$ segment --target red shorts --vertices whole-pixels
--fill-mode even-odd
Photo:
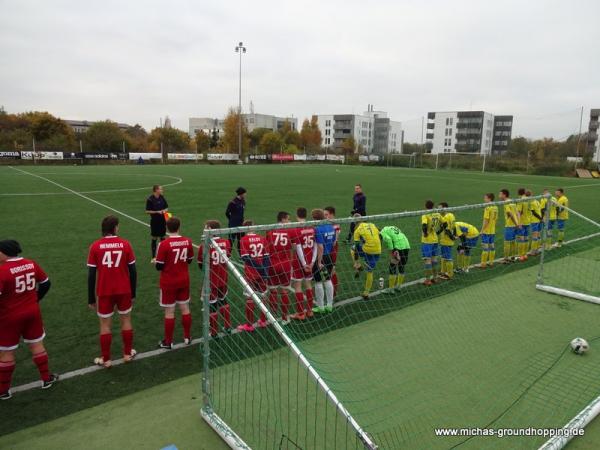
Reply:
[[[262,277],[246,277],[247,282],[249,283],[251,288],[259,295],[264,294],[268,291],[268,288],[266,283],[263,279]],[[246,295],[250,294],[246,292]]]
[[[159,303],[161,307],[170,307],[176,304],[182,304],[189,303],[190,299],[190,292],[189,285],[183,288],[171,289],[160,289]]]
[[[292,274],[291,276],[292,280],[296,281],[303,280],[312,280],[313,276],[312,271],[310,273],[306,273],[297,259],[295,259],[292,264]]]
[[[119,295],[102,296],[98,297],[97,308],[97,315],[102,318],[112,317],[116,306],[118,313],[122,315],[129,313],[132,309],[132,303],[131,294],[117,294]]]
[[[227,285],[222,285],[220,286],[211,284],[211,290],[209,300],[210,303],[212,303],[219,300],[223,300],[227,295],[228,294],[228,290]]]
[[[14,314],[7,315],[0,319],[0,351],[9,351],[17,348],[21,337],[23,337],[25,343],[33,343],[42,341],[45,335],[41,313],[37,304],[28,307],[25,311]]]
[[[290,286],[291,280],[291,265],[289,261],[278,262],[276,261],[269,269],[269,287],[273,288],[276,287],[286,287]]]

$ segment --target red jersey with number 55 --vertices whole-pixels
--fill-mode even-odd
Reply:
[[[263,264],[263,259],[265,256],[269,256],[268,249],[268,245],[266,240],[264,237],[254,233],[249,233],[240,239],[240,256],[243,257],[248,256],[261,265]],[[244,268],[246,277],[253,279],[261,278],[261,275],[251,266],[246,263]]]
[[[223,287],[227,286],[228,278],[228,274],[226,262],[226,258],[219,253],[215,248],[211,247],[209,252],[210,262],[210,275],[209,273],[211,287]],[[229,258],[231,255],[231,242],[227,239],[218,237],[214,239],[217,244],[225,253]],[[203,246],[200,246],[198,256],[198,261],[201,265],[203,262]]]
[[[266,239],[268,246],[268,250],[270,257],[271,265],[290,263],[292,259],[291,258],[293,246],[293,229],[281,229],[279,230],[269,230],[266,235]]]
[[[190,280],[188,267],[194,256],[194,251],[191,239],[180,236],[169,236],[168,238],[160,242],[157,249],[156,258],[156,263],[162,263],[164,265],[161,271],[159,285],[161,289],[177,289],[189,287]]]
[[[315,242],[315,232],[314,228],[310,227],[304,228],[298,228],[292,230],[293,234],[293,243],[296,245],[300,244],[305,261],[305,263],[310,265],[313,259]],[[301,263],[299,259],[297,260]]]
[[[37,284],[42,283],[48,280],[47,276],[37,263],[31,260],[18,257],[9,259],[0,266],[0,318],[8,316],[13,313],[26,309],[30,306],[37,304],[38,298],[36,288]]]
[[[129,242],[117,236],[106,236],[94,242],[90,247],[87,264],[90,267],[96,267],[97,273],[96,295],[99,297],[117,295],[131,294],[131,290],[128,265],[135,263],[135,258],[133,250]]]

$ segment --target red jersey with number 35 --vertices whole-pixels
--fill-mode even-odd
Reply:
[[[28,308],[30,306],[37,304],[38,298],[36,289],[37,283],[42,283],[48,280],[47,276],[37,263],[28,259],[17,257],[9,259],[0,266],[0,318],[8,316]]]
[[[291,262],[291,257],[293,246],[293,229],[281,229],[279,230],[269,230],[266,235],[266,239],[268,246],[268,250],[270,257],[271,265],[283,264]]]
[[[240,256],[243,257],[248,256],[261,265],[263,264],[263,259],[265,256],[269,256],[268,249],[268,245],[266,240],[264,237],[254,233],[249,233],[240,239]],[[245,264],[244,270],[247,278],[261,278],[261,275],[252,266]]]
[[[161,289],[178,289],[188,287],[190,282],[189,275],[189,264],[193,259],[194,255],[194,251],[191,239],[180,236],[170,236],[159,243],[156,255],[156,263],[160,263],[164,264],[160,277],[159,285]]]
[[[211,247],[209,252],[210,262],[210,275],[209,273],[211,287],[223,287],[227,286],[228,278],[228,274],[226,262],[226,258],[219,253],[215,248]],[[214,239],[217,244],[225,253],[229,258],[231,255],[231,244],[229,240],[224,238],[219,237]],[[203,262],[203,246],[200,246],[198,256],[198,262],[202,264]]]
[[[129,242],[117,236],[106,236],[94,242],[90,247],[87,264],[90,267],[96,267],[97,273],[96,295],[99,297],[106,296],[131,294],[131,290],[128,265],[135,263],[135,258],[133,250]]]
[[[296,245],[300,244],[302,251],[306,264],[311,264],[313,259],[315,240],[315,232],[314,228],[310,227],[304,228],[297,228],[292,230],[293,242]],[[296,255],[297,258],[297,252]]]

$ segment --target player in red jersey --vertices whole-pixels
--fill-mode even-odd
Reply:
[[[15,359],[14,352],[18,347],[21,336],[29,346],[34,364],[37,366],[42,382],[42,389],[50,388],[58,379],[58,375],[49,372],[48,357],[43,342],[45,335],[41,313],[38,303],[43,299],[50,287],[50,281],[44,272],[36,262],[18,256],[21,252],[21,248],[18,242],[13,240],[2,240],[0,244],[0,400],[7,400],[11,398],[10,386],[15,366]]]
[[[210,294],[209,298],[210,310],[209,320],[210,326],[210,333],[214,338],[218,333],[218,315],[221,315],[223,322],[223,331],[227,334],[231,333],[230,307],[226,298],[228,291],[228,274],[226,262],[226,258],[219,253],[215,248],[211,247],[209,251],[209,266]],[[218,236],[213,239],[223,251],[227,257],[231,257],[231,240]],[[220,222],[214,220],[210,220],[205,223],[205,229],[217,229],[221,228]],[[203,270],[203,246],[199,246],[198,261],[200,269]]]
[[[334,228],[336,232],[336,241],[333,250],[331,254],[331,258],[335,266],[337,260],[338,248],[338,244],[341,228],[339,224],[333,224]],[[333,206],[328,206],[324,208],[325,220],[335,220],[335,215],[336,211]],[[333,284],[334,288],[334,297],[337,291],[338,282],[337,273],[334,266],[333,274],[331,280]]]
[[[110,215],[103,219],[101,229],[103,237],[93,243],[90,247],[87,263],[88,269],[88,302],[90,309],[95,310],[99,318],[100,326],[100,337],[101,357],[95,358],[94,363],[107,368],[111,367],[112,319],[115,307],[119,313],[123,346],[124,362],[130,362],[137,352],[132,348],[133,340],[133,332],[131,320],[131,312],[136,293],[137,274],[133,249],[128,241],[117,236],[119,225],[119,221],[117,217]]]
[[[303,320],[307,317],[313,317],[312,311],[314,300],[314,296],[312,287],[313,269],[317,255],[315,243],[315,231],[311,226],[292,229],[293,242],[295,247],[295,256],[292,262],[292,278],[296,301],[296,314],[291,316],[292,319]],[[307,215],[307,208],[299,207],[296,214],[298,222],[305,222]],[[305,294],[302,291],[302,283],[304,279]],[[306,308],[304,304],[304,294],[306,297]]]
[[[281,298],[281,317],[284,323],[288,323],[288,315],[289,303],[288,290],[290,290],[291,278],[291,267],[293,243],[292,240],[293,231],[289,229],[269,230],[266,235],[266,239],[268,246],[268,252],[270,256],[269,279],[268,285],[269,289],[269,300],[271,311],[276,315],[278,303],[278,291]],[[286,212],[282,211],[277,214],[277,222],[281,224],[289,223],[290,215]]]
[[[268,291],[266,280],[268,280],[268,269],[270,265],[270,261],[266,239],[256,233],[250,232],[241,238],[240,243],[240,255],[244,263],[244,271],[246,280],[249,284],[251,289],[264,299]],[[247,297],[245,310],[246,314],[246,323],[237,327],[241,331],[254,331],[254,312],[255,304],[249,292],[246,292]],[[265,314],[261,311],[260,318],[257,324],[261,329],[268,325]],[[250,220],[246,220],[242,226],[251,226],[255,224]]]
[[[188,266],[194,259],[194,251],[191,239],[179,235],[181,221],[176,217],[171,217],[166,222],[167,238],[159,243],[155,260],[156,269],[161,272],[159,284],[160,290],[160,297],[159,304],[164,310],[164,339],[158,343],[160,348],[173,349],[173,338],[175,323],[175,305],[178,304],[181,314],[181,320],[184,333],[184,344],[191,345],[191,330],[192,318],[189,305],[190,299],[190,282]]]

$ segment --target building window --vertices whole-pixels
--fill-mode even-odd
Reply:
[[[325,126],[328,127],[332,126],[331,125],[331,120],[326,120],[325,122]]]
[[[330,138],[326,138],[325,140],[325,144],[328,145],[330,144]]]
[[[325,135],[328,136],[330,136],[331,132],[331,129],[326,129],[325,131]]]

